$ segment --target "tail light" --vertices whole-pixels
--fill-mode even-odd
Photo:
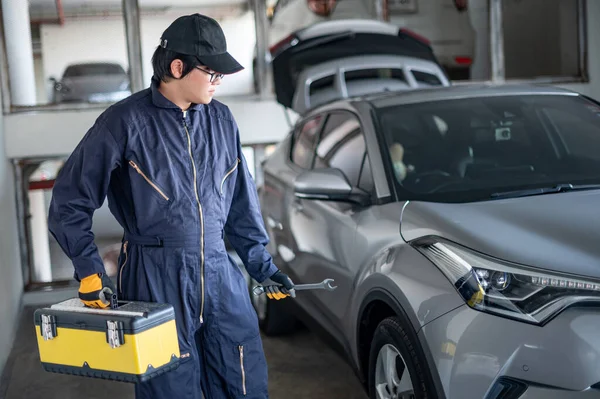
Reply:
[[[455,62],[459,65],[464,66],[468,66],[472,64],[472,58],[470,57],[457,56],[456,58],[455,56]]]
[[[420,35],[410,30],[404,28],[400,28],[398,33],[406,35],[428,46],[431,44],[429,40],[423,36]]]
[[[272,58],[274,58],[282,52],[298,43],[298,39],[296,35],[295,34],[291,34],[269,48],[269,52],[271,53]]]

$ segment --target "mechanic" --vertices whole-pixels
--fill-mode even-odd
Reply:
[[[64,164],[56,180],[49,211],[49,230],[74,264],[74,277],[79,283],[79,298],[88,306],[104,308],[110,305],[101,293],[117,290],[119,299],[171,303],[175,309],[182,363],[177,369],[135,386],[136,398],[211,398],[268,398],[267,369],[256,314],[250,302],[247,285],[241,270],[227,252],[224,240],[225,234],[242,260],[250,276],[257,281],[281,284],[267,293],[270,299],[280,299],[296,295],[290,278],[278,270],[266,248],[268,239],[262,219],[256,190],[242,151],[238,127],[228,107],[212,98],[223,77],[244,69],[228,52],[224,32],[214,19],[198,14],[179,17],[165,30],[152,59],[154,73],[150,87],[112,105],[100,115]],[[106,199],[112,213],[124,229],[116,287],[107,275],[92,234],[92,215]]]

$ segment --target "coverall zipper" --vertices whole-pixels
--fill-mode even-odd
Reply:
[[[242,345],[238,345],[240,346],[238,347],[240,355],[239,354],[240,360],[240,364],[242,376],[242,383],[243,395],[246,395],[246,389],[245,376],[244,361],[243,363],[244,354],[243,349],[244,349]]]
[[[223,186],[226,180],[237,168],[239,163],[240,163],[240,159],[238,158],[237,157],[235,164],[226,174],[222,180],[220,190],[221,195],[223,195]]]
[[[191,142],[191,138],[188,130],[187,125],[185,118],[187,111],[183,111],[183,122],[188,141],[188,150],[192,165],[193,173],[193,182],[196,199],[198,205],[201,228],[201,235],[200,239],[201,251],[201,287],[202,295],[200,317],[200,323],[203,323],[204,299],[205,295],[204,278],[204,234],[203,213],[201,205],[197,188],[197,173],[195,164],[192,153]]]
[[[164,194],[164,192],[160,189],[159,189],[157,185],[150,180],[139,167],[134,161],[130,160],[129,163],[152,187],[167,201],[170,199]]]
[[[119,293],[122,294],[122,273],[125,266],[127,262],[128,257],[127,250],[128,241],[126,241],[125,240],[123,249],[125,257],[125,258],[122,265],[121,265],[119,273]]]

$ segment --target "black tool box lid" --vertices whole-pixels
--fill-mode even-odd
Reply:
[[[45,308],[37,309],[34,313],[34,323],[40,326],[42,315],[52,316],[53,322],[59,328],[69,328],[93,331],[107,331],[107,321],[119,322],[124,334],[136,334],[174,319],[174,310],[171,304],[159,303],[127,301],[119,301],[117,309],[96,309],[85,307],[78,298],[74,298]]]

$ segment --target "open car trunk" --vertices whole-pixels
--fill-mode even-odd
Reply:
[[[431,47],[426,43],[398,28],[396,35],[389,31],[389,24],[381,24],[387,26],[388,32],[367,31],[363,30],[353,31],[351,27],[344,31],[336,31],[328,32],[322,27],[329,22],[319,23],[319,35],[302,39],[306,32],[315,26],[298,31],[271,49],[272,59],[273,80],[277,101],[286,108],[294,108],[294,99],[302,72],[308,69],[318,71],[318,65],[345,58],[369,55],[386,55],[410,57],[415,58],[439,65]],[[303,74],[302,79],[308,78]]]

